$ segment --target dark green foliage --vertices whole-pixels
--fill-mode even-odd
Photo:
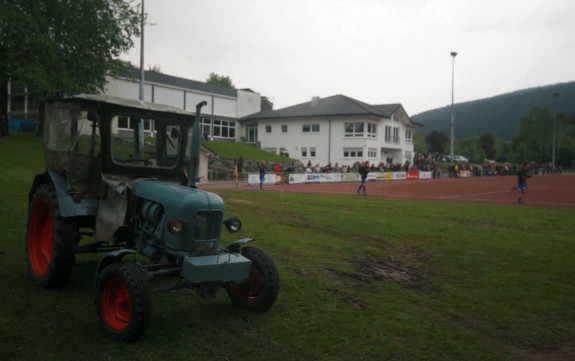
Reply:
[[[520,122],[521,118],[536,106],[549,108],[567,114],[575,114],[575,81],[541,87],[522,90],[485,99],[455,104],[455,138],[462,138],[473,136],[479,136],[487,132],[491,133],[497,138],[508,140],[512,139]],[[411,116],[416,121],[425,125],[418,130],[427,135],[433,131],[444,131],[447,135],[450,131],[450,106],[432,110]],[[553,96],[553,93],[560,93],[558,97]]]
[[[445,133],[441,131],[434,130],[428,134],[425,138],[427,144],[430,152],[435,153],[435,152],[442,153],[446,152],[450,140],[449,136]]]
[[[0,73],[0,85],[10,80],[15,84],[27,87],[29,92],[37,99],[41,99],[56,92],[70,94],[100,91],[105,84],[106,75],[122,75],[126,64],[117,58],[133,46],[132,36],[139,36],[139,16],[136,8],[130,6],[131,1],[115,0],[36,1],[26,0],[14,0],[0,2]]]
[[[495,138],[494,138],[492,133],[485,133],[480,137],[479,142],[479,144],[480,148],[484,151],[486,158],[490,159],[494,159],[496,154],[495,143]]]
[[[206,80],[206,83],[214,85],[217,85],[229,88],[234,88],[234,85],[230,77],[217,74],[213,72],[211,72]]]

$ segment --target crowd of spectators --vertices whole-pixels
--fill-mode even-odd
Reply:
[[[370,171],[375,172],[406,171],[429,171],[433,172],[433,178],[440,178],[446,171],[449,177],[458,177],[462,171],[469,171],[471,176],[500,176],[515,175],[518,169],[519,165],[506,163],[502,164],[489,162],[483,164],[463,163],[455,163],[442,171],[435,163],[443,159],[443,155],[439,153],[415,153],[412,164],[408,160],[404,163],[393,162],[393,158],[388,157],[385,162],[375,163],[369,163]],[[350,165],[342,165],[329,163],[323,166],[319,164],[314,165],[309,161],[305,166],[302,162],[297,162],[286,164],[281,164],[277,163],[273,164],[273,171],[277,174],[284,173],[357,173],[362,163],[358,161]],[[561,172],[561,168],[554,168],[549,165],[545,165],[531,164],[530,171],[534,174],[552,174]]]

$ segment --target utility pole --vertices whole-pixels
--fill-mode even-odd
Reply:
[[[454,162],[454,60],[458,53],[453,51],[452,53],[451,51],[452,61],[452,87],[451,108],[451,130],[450,151],[450,165],[453,166]]]

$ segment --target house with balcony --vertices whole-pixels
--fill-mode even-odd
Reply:
[[[342,166],[367,161],[371,164],[413,162],[414,148],[413,140],[415,129],[420,125],[411,119],[401,104],[391,104],[371,105],[343,95],[336,95],[325,98],[314,97],[311,101],[277,110],[263,111],[245,116],[238,121],[246,131],[248,142],[257,142],[262,149],[279,154],[287,154],[292,158],[298,159],[304,164],[308,164],[324,166],[329,164]]]

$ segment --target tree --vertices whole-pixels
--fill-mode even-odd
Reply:
[[[148,71],[157,73],[162,74],[162,71],[160,66],[158,65],[149,65],[148,67]]]
[[[496,155],[495,142],[495,141],[494,137],[492,133],[485,133],[480,137],[479,142],[479,146],[484,152],[487,159],[494,159]]]
[[[137,8],[132,8],[129,0],[1,0],[0,8],[0,86],[4,87],[8,81],[23,86],[39,101],[55,93],[74,94],[82,92],[95,92],[103,89],[106,83],[106,75],[117,76],[125,74],[128,64],[118,59],[119,55],[129,50],[133,45],[132,37],[140,35],[140,17]]]
[[[476,137],[466,137],[460,141],[458,148],[458,152],[462,154],[469,159],[471,163],[481,164],[485,161],[486,155],[480,144],[480,138]]]
[[[422,153],[424,154],[429,152],[429,148],[427,143],[426,143],[424,135],[418,132],[414,132],[414,139],[413,137],[414,148],[415,152]]]
[[[449,137],[444,132],[440,131],[434,130],[426,136],[425,140],[428,145],[430,152],[435,153],[443,153],[449,141]]]
[[[549,108],[536,106],[530,110],[526,116],[522,117],[515,136],[512,141],[512,147],[513,151],[512,160],[517,163],[521,163],[527,161],[534,161],[544,164],[551,162],[551,150],[553,122],[553,116]]]
[[[229,88],[233,88],[235,87],[230,77],[216,74],[217,73],[211,72],[206,80],[206,83],[214,85],[217,85]]]

